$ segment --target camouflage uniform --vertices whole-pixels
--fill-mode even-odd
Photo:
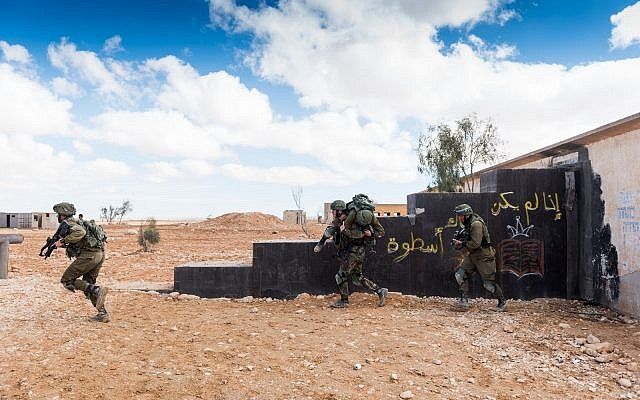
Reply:
[[[506,304],[501,288],[496,282],[496,271],[495,250],[492,246],[488,230],[486,224],[482,218],[476,214],[472,213],[471,208],[467,205],[456,206],[456,211],[459,215],[465,215],[464,223],[465,229],[469,234],[467,239],[463,242],[463,246],[469,251],[455,273],[455,278],[460,288],[461,294],[461,298],[458,305],[464,308],[468,308],[469,280],[477,270],[482,279],[484,288],[491,293],[494,298],[498,299],[498,309],[503,310]],[[457,211],[461,209],[467,210],[467,206],[469,211],[465,214],[460,214]]]
[[[341,263],[339,270],[335,277],[341,296],[340,300],[331,305],[335,308],[348,307],[349,288],[348,284],[350,280],[357,285],[374,291],[379,297],[379,306],[383,306],[388,292],[387,288],[382,288],[361,274],[365,257],[365,240],[370,238],[365,236],[363,231],[370,228],[372,236],[383,236],[385,232],[377,218],[372,212],[370,227],[362,227],[357,222],[355,210],[350,210],[345,219],[341,218],[347,205],[341,200],[336,200],[331,204],[331,209],[337,211],[330,225],[326,228],[322,238],[314,248],[314,252],[319,252],[327,239],[333,236]]]
[[[68,203],[62,203],[54,206],[54,211],[67,217],[60,222],[68,224],[68,232],[66,236],[61,239],[66,248],[66,253],[69,258],[75,258],[64,272],[60,280],[63,286],[67,289],[73,292],[77,290],[82,291],[98,310],[98,314],[93,318],[102,322],[108,322],[109,318],[109,314],[104,306],[104,301],[108,290],[107,288],[96,285],[97,278],[105,258],[104,251],[101,247],[90,247],[87,240],[87,233],[85,229],[78,219],[72,218],[68,206],[66,209],[64,205],[71,206],[72,211],[76,209]]]

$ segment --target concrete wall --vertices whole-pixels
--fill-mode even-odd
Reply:
[[[34,212],[30,213],[10,213],[0,212],[0,227],[7,228],[29,229],[33,228],[48,229],[56,229],[58,225],[55,213]]]
[[[386,203],[384,204],[375,204],[375,211],[377,216],[407,216],[407,204],[390,204]]]
[[[623,135],[613,137],[588,145],[589,158],[594,173],[600,177],[601,185],[601,199],[604,203],[603,227],[610,229],[610,245],[616,249],[617,260],[605,260],[601,258],[598,266],[603,280],[615,282],[619,280],[616,288],[605,293],[602,301],[613,308],[640,317],[640,170],[638,160],[640,152],[640,129]],[[613,268],[614,261],[617,267]]]
[[[304,225],[306,222],[306,212],[302,210],[285,210],[283,213],[283,223],[291,225]]]

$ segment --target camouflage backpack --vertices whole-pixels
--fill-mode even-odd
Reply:
[[[376,210],[373,202],[366,194],[356,194],[351,201],[347,206],[356,210],[357,211],[363,210],[367,210],[372,212]]]
[[[104,245],[107,240],[107,236],[101,225],[96,224],[94,220],[87,221],[83,220],[81,223],[86,232],[86,237],[85,237],[88,248],[97,248],[104,249]]]

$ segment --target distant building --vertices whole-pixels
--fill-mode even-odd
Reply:
[[[375,210],[375,214],[380,217],[389,216],[407,216],[407,204],[375,203],[374,202]],[[332,213],[330,207],[331,203],[324,203],[324,222],[330,223],[332,219]]]
[[[58,225],[56,213],[42,212],[11,213],[0,212],[0,228],[7,228],[30,229],[36,228],[39,229],[56,229]]]
[[[285,210],[283,213],[283,223],[290,225],[302,225],[306,224],[306,212],[302,210]]]

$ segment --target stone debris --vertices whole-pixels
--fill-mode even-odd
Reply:
[[[600,343],[600,339],[595,336],[591,334],[589,334],[586,339],[587,343],[589,344]]]
[[[398,379],[398,375],[397,373],[393,373],[390,375],[390,379],[393,381],[398,381],[399,377]]]
[[[355,363],[353,367],[355,369],[353,370],[358,370],[362,369],[362,365],[359,363]]]
[[[566,329],[570,328],[570,325],[566,323],[560,323],[557,325],[561,328]]]
[[[415,396],[411,390],[407,390],[400,393],[399,396],[402,399],[411,399]]]

